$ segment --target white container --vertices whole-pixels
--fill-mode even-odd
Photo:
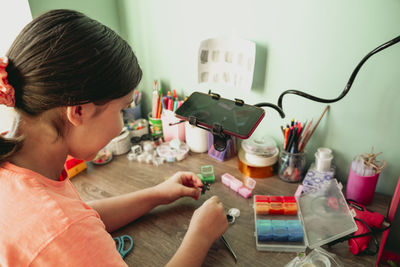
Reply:
[[[188,122],[185,122],[185,135],[186,143],[189,147],[189,149],[193,152],[199,153],[203,153],[208,151],[208,131],[202,129],[198,127],[192,125]]]
[[[119,136],[113,139],[112,140],[106,147],[108,149],[112,151],[113,155],[121,155],[126,153],[130,151],[131,147],[130,137],[130,133],[126,127],[125,126]]]
[[[316,169],[321,172],[326,172],[330,170],[331,166],[332,158],[333,160],[332,150],[328,148],[318,148],[317,152],[315,154],[315,161]]]

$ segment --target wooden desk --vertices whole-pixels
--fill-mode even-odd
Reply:
[[[296,253],[262,252],[256,250],[254,233],[255,229],[252,199],[244,199],[235,192],[229,189],[220,182],[220,176],[227,171],[238,178],[244,177],[237,168],[237,158],[222,163],[211,158],[206,154],[193,154],[183,161],[175,163],[167,163],[159,166],[133,161],[129,161],[125,155],[115,157],[111,163],[101,166],[89,165],[86,171],[71,179],[84,201],[114,196],[149,187],[159,183],[177,171],[186,170],[199,173],[202,165],[213,164],[216,178],[216,183],[212,185],[210,190],[197,201],[190,198],[181,199],[169,205],[159,206],[146,215],[113,233],[113,236],[128,234],[132,236],[135,242],[134,249],[125,259],[129,266],[163,266],[173,255],[178,248],[187,230],[192,214],[205,200],[213,195],[217,195],[225,205],[226,210],[233,207],[238,208],[241,212],[240,216],[224,235],[238,257],[237,266],[283,266],[296,256]],[[258,179],[254,194],[287,195],[293,195],[298,185],[283,182],[277,176],[265,179]],[[350,253],[346,241],[331,248],[323,247],[329,251],[338,255],[346,266],[374,266],[377,256],[355,256]],[[217,240],[210,249],[203,266],[234,266],[234,259],[220,240]],[[386,214],[386,208],[390,198],[382,195],[376,195],[370,209]]]

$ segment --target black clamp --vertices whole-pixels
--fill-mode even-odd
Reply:
[[[209,95],[211,95],[212,99],[219,100],[220,99],[220,95],[216,93],[212,93],[210,89],[208,92]]]
[[[226,147],[227,142],[231,137],[231,136],[224,133],[223,130],[222,125],[218,123],[214,123],[211,132],[213,134],[214,146],[215,149],[220,152],[224,151]]]
[[[189,123],[194,126],[198,126],[197,123],[197,118],[193,116],[189,116]]]
[[[222,125],[218,123],[214,123],[212,128],[211,130],[198,124],[197,119],[197,118],[193,116],[189,116],[188,120],[191,125],[195,126],[213,133],[214,147],[217,151],[221,152],[225,150],[227,142],[231,137],[231,136],[224,133],[223,130]]]
[[[243,106],[244,105],[244,101],[240,99],[235,98],[235,104],[239,106]]]

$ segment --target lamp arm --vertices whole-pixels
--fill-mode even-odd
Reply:
[[[359,63],[353,71],[344,89],[340,95],[336,98],[332,99],[326,99],[317,97],[298,90],[287,90],[282,93],[279,97],[278,102],[278,106],[270,103],[261,103],[254,105],[260,107],[264,106],[268,106],[273,108],[278,111],[281,117],[284,118],[285,116],[282,103],[283,101],[283,97],[287,94],[294,94],[318,102],[327,103],[331,103],[336,102],[342,99],[349,91],[359,71],[363,65],[370,57],[379,52],[399,42],[400,42],[400,36],[397,37],[379,46],[373,50],[368,53]]]
[[[279,98],[278,101],[278,105],[282,110],[282,106],[283,96],[287,94],[294,94],[310,99],[314,101],[325,103],[331,103],[336,102],[343,98],[349,91],[358,73],[362,66],[370,57],[379,52],[399,42],[400,42],[400,36],[397,37],[379,46],[367,54],[360,62],[353,71],[343,91],[337,98],[331,99],[325,99],[313,96],[298,90],[288,90],[282,93]]]

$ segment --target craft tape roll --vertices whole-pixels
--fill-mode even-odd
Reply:
[[[274,165],[277,161],[279,152],[277,152],[275,156],[270,157],[269,161],[269,165],[263,166],[254,166],[254,164],[249,163],[247,159],[246,158],[246,152],[242,150],[240,150],[238,154],[238,167],[241,172],[245,175],[252,178],[265,178],[270,177],[274,175]]]
[[[119,136],[115,138],[111,141],[107,147],[108,148],[111,150],[114,155],[121,155],[126,153],[130,151],[131,147],[130,136],[129,130],[128,132],[127,128],[124,128]]]

